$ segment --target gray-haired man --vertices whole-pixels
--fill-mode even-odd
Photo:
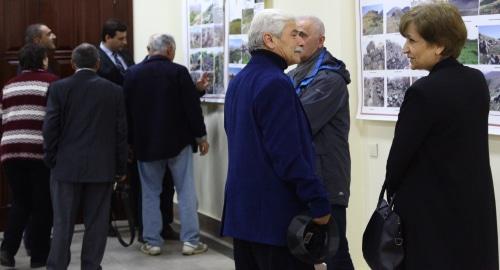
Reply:
[[[303,50],[300,56],[301,61],[297,67],[289,73],[294,83],[294,88],[300,99],[312,130],[316,153],[316,172],[322,179],[329,192],[329,198],[332,210],[331,214],[339,229],[340,235],[339,251],[327,261],[328,269],[349,270],[354,269],[350,256],[346,236],[346,208],[349,200],[350,172],[350,158],[348,138],[350,124],[349,105],[349,97],[347,86],[350,82],[350,75],[343,62],[333,57],[324,46],[325,36],[325,30],[322,21],[315,16],[298,17],[298,23],[299,35],[304,39]]]

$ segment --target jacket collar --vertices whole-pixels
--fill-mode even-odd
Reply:
[[[153,55],[151,57],[150,55],[147,59],[143,60],[146,62],[159,61],[164,61],[173,62],[169,60],[166,56],[162,55]]]
[[[252,57],[250,60],[249,64],[270,64],[278,67],[283,70],[285,70],[288,66],[288,65],[284,59],[280,56],[270,51],[262,49],[260,49],[252,52],[251,53]]]
[[[458,62],[455,58],[450,57],[446,57],[448,58],[443,59],[439,62],[433,66],[434,67],[430,70],[430,74],[431,74],[436,71],[439,70],[450,67],[457,66],[462,66],[462,64]]]

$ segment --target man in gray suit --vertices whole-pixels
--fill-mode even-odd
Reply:
[[[80,202],[82,203],[85,229],[83,240],[81,258],[81,269],[86,270],[101,269],[100,265],[104,253],[109,222],[109,215],[113,181],[125,179],[127,156],[127,132],[124,99],[121,87],[97,75],[96,71],[99,67],[99,52],[93,45],[83,43],[74,49],[72,56],[72,66],[76,70],[75,74],[50,86],[46,115],[43,128],[45,162],[51,169],[51,194],[54,213],[53,238],[46,269],[54,270],[67,269],[70,259],[70,248],[75,220]]]

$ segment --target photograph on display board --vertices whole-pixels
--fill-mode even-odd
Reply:
[[[384,70],[385,55],[384,48],[384,44],[385,43],[373,40],[369,40],[364,48],[363,57],[363,66],[364,70]]]
[[[190,32],[190,48],[192,49],[201,48],[202,40],[202,35],[201,28],[197,27],[193,27]]]
[[[412,7],[415,6],[423,4],[436,3],[443,2],[443,0],[412,0],[411,5]]]
[[[241,3],[240,1],[234,1],[229,4],[229,35],[238,35],[242,33],[242,28],[241,30],[242,24],[242,8],[240,7]]]
[[[478,40],[478,28],[474,25],[466,25],[467,27],[467,39],[459,57],[457,60],[462,63],[465,64],[474,65],[478,64],[478,45],[479,47]],[[485,43],[482,44],[485,46]]]
[[[410,87],[410,77],[403,77],[397,76],[399,77],[388,77],[387,80],[387,107],[401,107],[401,105],[403,101],[406,90]]]
[[[242,62],[242,46],[243,42],[242,39],[238,38],[230,38],[229,41],[229,63],[237,64],[241,64]]]
[[[214,2],[214,7],[212,8],[213,18],[213,23],[216,24],[223,24],[224,22],[224,12],[223,3],[218,1]]]
[[[241,31],[242,34],[247,34],[249,30],[251,22],[254,16],[254,9],[252,8],[242,9]]]
[[[500,64],[500,25],[484,25],[482,26],[478,26],[479,36],[479,63],[482,64],[492,65],[496,65]]]
[[[229,80],[231,80],[243,69],[240,67],[230,67],[229,66],[228,71]]]
[[[373,107],[384,107],[384,77],[374,77],[372,78],[364,78],[364,106]]]
[[[206,73],[208,77],[209,85],[206,89],[206,94],[212,95],[215,94],[214,91],[214,72],[206,72]]]
[[[242,54],[242,64],[248,64],[249,60],[250,62],[251,55],[248,46],[248,41],[243,39],[241,48]]]
[[[383,5],[374,5],[366,6],[362,7],[363,13],[363,35],[367,35],[382,34],[383,32]]]
[[[461,15],[464,16],[477,16],[479,13],[479,4],[478,0],[448,0],[448,2],[456,6],[459,10]]]
[[[210,24],[214,23],[214,11],[215,3],[211,2],[205,4],[204,7],[202,14],[202,24]]]
[[[399,23],[402,15],[407,12],[410,8],[409,2],[399,1],[389,2],[385,7],[385,10],[389,10],[386,13],[386,33],[399,33]]]
[[[201,52],[195,52],[190,55],[190,71],[196,71],[201,69]]]
[[[214,25],[213,32],[213,47],[223,47],[224,45],[224,30],[222,25]]]
[[[196,25],[200,25],[202,20],[201,8],[201,4],[199,3],[194,3],[189,6],[190,11],[189,13],[190,25],[192,26]]]
[[[216,52],[214,56],[214,94],[224,94],[224,54],[221,50],[221,52]]]
[[[213,27],[203,27],[202,30],[202,48],[206,48],[213,47],[214,39]]]
[[[479,13],[481,15],[483,15],[500,14],[500,0],[480,0],[480,4]]]
[[[493,111],[500,111],[500,71],[489,71],[485,72],[483,71],[485,77],[487,82],[490,94],[490,110]]]
[[[398,36],[386,40],[386,68],[389,70],[397,70],[408,69],[410,64],[407,56],[403,52],[403,47],[406,40]]]
[[[214,68],[214,56],[212,52],[204,51],[202,53],[202,70],[204,71],[208,71],[213,72]]]

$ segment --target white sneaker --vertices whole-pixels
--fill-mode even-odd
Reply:
[[[141,246],[140,250],[144,253],[148,255],[155,256],[155,255],[159,255],[161,252],[161,247],[157,246],[154,246],[147,243],[145,243]]]
[[[208,250],[208,246],[205,244],[201,242],[200,242],[196,245],[194,245],[188,242],[184,242],[182,250],[182,254],[185,255],[193,255],[202,253],[207,251]]]

